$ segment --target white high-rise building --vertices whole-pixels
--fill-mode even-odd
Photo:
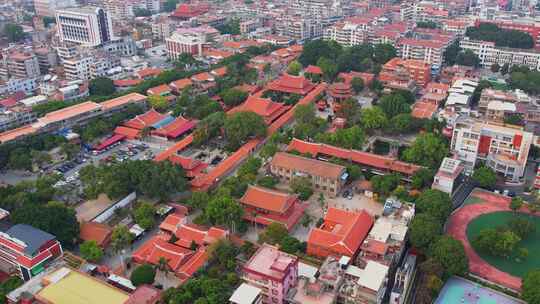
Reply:
[[[56,10],[76,5],[76,0],[34,0],[34,7],[36,15],[44,17],[54,17]]]
[[[56,19],[58,28],[58,32],[61,42],[75,43],[81,45],[93,47],[101,45],[114,40],[112,28],[112,22],[111,18],[104,9],[98,7],[86,6],[86,7],[64,9],[56,11]]]

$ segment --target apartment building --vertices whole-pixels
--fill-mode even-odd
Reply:
[[[335,197],[340,191],[346,180],[347,176],[345,167],[327,162],[303,157],[288,153],[278,152],[273,158],[270,164],[270,169],[271,173],[277,176],[281,179],[289,182],[296,177],[306,177],[311,179],[313,185],[317,191],[321,191],[333,197]]]
[[[35,53],[28,51],[9,50],[5,52],[0,60],[0,78],[6,80],[10,78],[17,78],[21,79],[34,78],[39,77],[41,73],[40,70],[38,59]]]
[[[297,43],[301,43],[307,40],[321,38],[323,35],[323,24],[321,21],[314,18],[309,18],[302,16],[293,16],[285,15],[278,19],[275,25],[276,33],[281,36],[284,36],[296,41]]]
[[[41,230],[25,224],[18,224],[4,232],[0,232],[0,267],[2,271],[9,274],[14,273],[26,282],[38,274],[43,272],[48,263],[55,259],[63,254],[62,246],[55,236]]]
[[[494,42],[474,40],[466,37],[460,41],[461,48],[472,51],[479,57],[481,66],[488,68],[495,64],[502,66],[506,64],[511,65],[524,65],[533,70],[540,70],[540,51],[532,49],[528,50],[524,49],[518,49],[502,47],[497,47]]]
[[[381,72],[379,75],[379,79],[387,88],[394,89],[400,89],[414,91],[419,87],[425,87],[431,80],[431,66],[428,64],[420,60],[406,59],[405,60],[395,57],[383,65]]]
[[[401,21],[418,22],[425,22],[429,21],[439,23],[441,23],[449,19],[449,11],[445,9],[441,6],[432,2],[422,1],[420,2],[405,2],[400,4],[400,15]]]
[[[455,157],[463,162],[466,171],[471,172],[478,162],[482,162],[510,181],[516,182],[520,180],[524,173],[530,147],[533,141],[533,134],[525,131],[520,127],[484,122],[470,118],[464,117],[457,118],[454,128],[451,143],[451,150]]]
[[[44,17],[54,17],[57,9],[62,9],[76,5],[76,0],[33,0],[34,4],[34,8],[37,16]]]
[[[102,8],[89,6],[80,7],[57,10],[56,15],[56,21],[58,29],[58,34],[61,42],[68,42],[93,47],[101,45],[113,40],[114,38],[112,27],[112,17]]]
[[[169,37],[165,39],[167,51],[169,58],[175,60],[182,54],[185,53],[191,54],[197,56],[201,56],[203,53],[203,47],[211,42],[216,40],[219,35],[219,31],[209,26],[198,26],[200,27],[188,28],[182,28],[178,29]]]
[[[102,3],[104,10],[114,18],[122,19],[127,18],[131,18],[135,16],[135,11],[138,9],[143,9],[148,10],[152,13],[158,13],[160,10],[160,0],[132,0],[128,1],[122,0],[102,0]]]
[[[15,106],[8,109],[4,109],[0,111],[0,132],[3,132],[31,122],[36,119],[36,114],[31,111],[31,109],[21,106]]]
[[[420,60],[431,65],[435,68],[439,68],[442,66],[444,59],[444,53],[447,47],[453,42],[455,38],[452,34],[436,30],[422,29],[416,28],[410,37],[408,36],[399,38],[396,43],[396,48],[398,55],[403,59],[409,59]]]
[[[278,248],[264,243],[257,251],[244,265],[242,271],[242,279],[248,284],[258,288],[262,291],[262,304],[284,304],[287,293],[290,289],[297,285],[298,277],[298,264],[299,260],[296,256],[282,252]]]
[[[463,175],[464,168],[461,161],[456,159],[445,157],[442,162],[440,167],[434,178],[431,188],[447,193],[451,196],[463,181],[464,176]]]
[[[337,23],[336,24],[326,28],[324,31],[323,38],[326,40],[333,40],[337,42],[342,45],[349,46],[357,45],[365,43],[367,41],[369,32],[372,27],[370,19],[366,18],[353,18]]]

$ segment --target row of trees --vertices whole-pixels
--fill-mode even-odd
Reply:
[[[58,179],[53,177],[41,177],[34,181],[25,181],[13,186],[9,185],[5,187],[0,188],[0,207],[11,212],[11,219],[13,223],[27,224],[43,230],[56,236],[63,245],[70,248],[75,244],[79,234],[79,226],[73,209],[67,207],[61,203],[53,200],[59,191],[52,187],[56,183]]]
[[[345,72],[354,71],[378,73],[380,66],[397,55],[394,47],[388,44],[379,44],[374,46],[370,44],[365,44],[348,47],[344,47],[332,40],[313,40],[305,44],[301,55],[298,60],[304,67],[310,65],[317,65],[322,69],[324,78],[328,80],[333,80],[339,72]]]
[[[12,142],[0,145],[0,168],[22,169],[31,170],[33,162],[39,163],[39,159],[43,156],[45,152],[62,145],[67,142],[64,137],[56,135],[42,134],[43,135],[30,136],[18,142]]]
[[[516,89],[520,89],[530,94],[536,95],[540,94],[540,72],[532,70],[525,66],[512,66],[510,69],[510,76],[509,83],[512,88]]]
[[[478,40],[494,42],[496,46],[503,47],[507,47],[529,49],[534,47],[534,39],[527,33],[522,31],[502,29],[495,24],[491,23],[482,23],[475,27],[469,27],[466,32],[466,36],[474,40]]]
[[[161,162],[155,162],[148,160],[134,160],[111,165],[110,166],[104,165],[99,166],[89,165],[80,170],[80,178],[84,185],[84,193],[87,198],[96,198],[99,194],[104,193],[108,195],[112,199],[121,197],[130,193],[136,191],[140,194],[153,198],[166,199],[172,194],[182,192],[187,189],[187,185],[183,168],[167,161]]]
[[[443,224],[452,211],[452,205],[450,197],[447,194],[437,190],[425,190],[415,201],[416,214],[410,226],[410,241],[412,245],[426,256],[427,260],[419,265],[419,276],[416,303],[432,303],[433,299],[442,287],[446,279],[453,275],[465,275],[468,271],[468,259],[462,243],[449,236],[443,236]]]

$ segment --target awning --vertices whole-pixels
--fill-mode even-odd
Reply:
[[[108,138],[103,141],[98,145],[94,147],[94,150],[96,150],[100,151],[108,147],[113,144],[123,140],[127,137],[126,136],[121,134],[116,134]]]

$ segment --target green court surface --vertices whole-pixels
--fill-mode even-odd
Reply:
[[[472,220],[469,224],[466,231],[468,240],[472,245],[472,240],[479,234],[481,230],[489,228],[494,228],[505,225],[508,221],[514,217],[522,217],[527,219],[535,224],[536,228],[535,232],[519,243],[517,247],[524,247],[529,251],[529,255],[525,261],[519,262],[512,258],[495,257],[490,255],[479,252],[476,253],[488,263],[500,270],[515,276],[522,277],[532,269],[540,269],[540,240],[540,217],[523,214],[517,214],[507,211],[501,211],[482,215]]]

